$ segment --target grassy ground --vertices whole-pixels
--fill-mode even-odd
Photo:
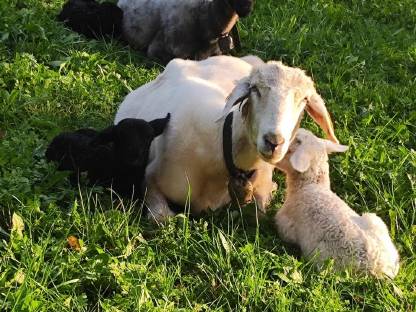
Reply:
[[[257,223],[253,206],[240,213],[227,208],[196,221],[180,215],[162,228],[156,228],[140,217],[138,207],[110,196],[103,189],[71,188],[65,173],[57,172],[53,165],[46,163],[43,154],[48,141],[59,132],[87,126],[102,127],[109,125],[120,102],[129,91],[156,77],[162,67],[145,59],[137,53],[117,43],[87,40],[65,29],[54,19],[62,4],[62,0],[0,0],[0,204],[2,229],[0,235],[0,311],[174,311],[414,311],[416,299],[416,134],[416,3],[412,0],[342,0],[294,1],[258,0],[254,14],[240,25],[244,51],[240,54],[253,53],[267,59],[280,59],[288,64],[302,67],[313,76],[334,117],[338,139],[351,147],[347,154],[334,157],[331,162],[333,187],[355,210],[376,212],[388,225],[401,255],[401,272],[394,281],[380,281],[343,272],[334,275],[330,266],[320,273],[277,238],[269,219]],[[275,176],[282,186],[276,196],[274,210],[281,206],[283,191],[282,176]],[[67,248],[67,238],[72,234],[80,239],[80,247]],[[309,120],[305,119],[304,126],[319,131]],[[14,212],[14,231],[10,234],[10,219]]]

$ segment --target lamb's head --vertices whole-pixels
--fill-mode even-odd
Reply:
[[[323,101],[316,91],[312,80],[300,69],[286,66],[279,62],[272,61],[254,66],[249,76],[240,80],[228,98],[224,113],[228,113],[234,105],[239,104],[242,114],[246,121],[250,142],[256,146],[258,154],[267,162],[274,164],[281,160],[287,151],[294,134],[300,122],[304,108],[321,127],[332,142],[337,142],[330,117]]]
[[[58,162],[58,170],[74,170],[72,171],[80,170],[82,171],[87,169],[89,165],[89,143],[96,137],[97,133],[94,129],[80,129],[73,132],[65,132],[56,136],[49,145],[45,153],[46,158],[50,161],[54,161]]]
[[[244,17],[248,16],[251,12],[253,8],[255,0],[227,0],[235,11],[239,17]]]
[[[322,139],[317,137],[309,131],[302,128],[297,130],[297,131],[294,139],[290,145],[289,150],[281,161],[275,165],[277,168],[289,174],[298,173],[305,173],[316,176],[320,174],[328,174],[328,154],[336,152],[345,152],[348,148],[348,146],[342,145],[328,140]]]
[[[122,165],[134,167],[142,166],[146,166],[150,145],[154,138],[162,134],[170,118],[170,113],[165,118],[157,119],[147,122],[141,119],[128,118],[122,120],[116,125],[111,126],[101,131],[92,144],[102,144],[113,143],[115,155]]]

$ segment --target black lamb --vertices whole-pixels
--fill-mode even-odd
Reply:
[[[142,184],[148,160],[148,155],[151,143],[153,139],[163,133],[170,118],[170,113],[164,118],[158,119],[148,122],[141,119],[128,118],[121,121],[116,125],[111,126],[101,131],[90,129],[80,129],[76,131],[63,133],[55,137],[47,148],[46,157],[49,161],[54,161],[58,163],[58,170],[66,170],[71,171],[71,182],[76,184],[79,173],[87,172],[88,181],[92,184],[111,188],[122,197],[142,198]]]
[[[91,0],[68,0],[58,18],[75,31],[95,37],[105,34],[116,34],[113,28],[119,30],[123,38],[133,47],[143,51],[150,57],[155,57],[166,63],[173,58],[177,58],[201,60],[213,55],[228,54],[234,45],[239,46],[240,44],[235,25],[239,18],[248,16],[252,11],[255,0],[182,0],[178,1],[170,0],[119,0],[117,4],[105,3],[100,4]],[[121,10],[122,14],[109,14],[107,10],[114,11]],[[110,16],[117,17],[113,20]]]
[[[99,3],[94,0],[70,0],[63,6],[62,10],[58,16],[58,20],[63,22],[70,28],[79,33],[84,35],[89,38],[99,38],[107,35],[118,39],[122,33],[122,21],[123,13],[121,9],[114,4],[109,2]]]

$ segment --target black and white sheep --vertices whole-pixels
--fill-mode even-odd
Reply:
[[[71,183],[77,182],[78,174],[86,171],[90,183],[112,188],[118,195],[127,196],[141,197],[141,187],[148,159],[148,153],[152,141],[164,131],[170,118],[170,113],[164,118],[158,119],[148,122],[141,119],[128,118],[121,121],[116,125],[111,126],[101,131],[96,131],[92,129],[81,129],[73,132],[63,133],[55,137],[47,148],[46,157],[49,161],[57,161],[59,170],[67,170],[72,171]]]
[[[183,0],[179,1],[167,0],[119,0],[117,5],[109,3],[100,4],[92,0],[70,0],[64,6],[58,18],[72,29],[89,37],[98,37],[108,34],[122,34],[123,38],[134,48],[145,51],[149,57],[155,57],[166,63],[173,58],[196,59],[204,59],[210,56],[229,53],[233,46],[233,39],[229,34],[240,17],[244,17],[250,14],[253,8],[254,0]],[[235,38],[236,44],[239,44],[239,39]]]

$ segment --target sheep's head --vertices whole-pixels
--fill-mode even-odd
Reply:
[[[279,62],[273,61],[253,67],[249,76],[240,80],[228,98],[224,113],[228,113],[234,105],[239,104],[246,122],[250,140],[256,147],[259,154],[265,161],[274,164],[281,160],[287,151],[296,129],[299,124],[304,109],[323,129],[331,141],[338,142],[335,136],[331,120],[322,98],[317,94],[312,80],[300,69],[286,66]]]
[[[99,145],[109,143],[113,143],[116,157],[120,160],[123,165],[135,167],[142,166],[146,166],[150,144],[155,137],[162,134],[170,118],[170,113],[165,118],[157,119],[147,122],[141,119],[128,118],[121,121],[116,125],[111,126],[101,131],[93,143]]]
[[[276,164],[276,167],[288,173],[293,171],[301,173],[311,169],[313,173],[317,175],[323,172],[327,173],[327,164],[328,156],[326,155],[336,152],[345,152],[348,148],[348,146],[343,145],[327,140],[319,138],[306,129],[299,128],[284,158],[280,162]]]
[[[251,12],[253,8],[255,0],[228,0],[231,6],[235,11],[239,17],[244,17],[248,16]]]

